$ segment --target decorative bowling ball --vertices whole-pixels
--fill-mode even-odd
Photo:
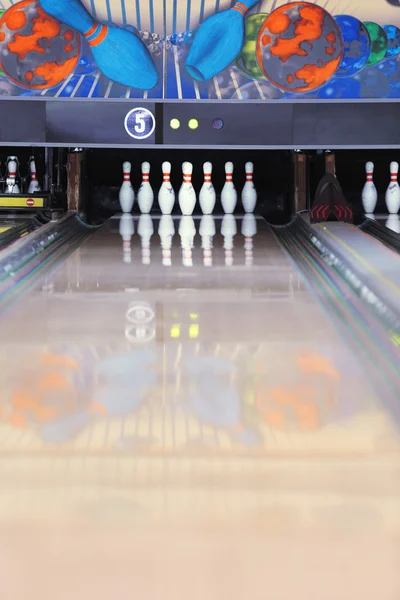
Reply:
[[[274,85],[288,92],[308,92],[321,86],[334,75],[340,64],[343,52],[341,36],[339,26],[330,14],[320,6],[306,2],[294,2],[280,7],[275,10],[266,18],[259,31],[257,42],[257,53],[258,61],[265,75]]]
[[[79,33],[64,25],[43,11],[38,0],[24,0],[9,8],[0,19],[0,59],[2,68],[7,77],[16,84],[25,88],[34,89],[44,89],[56,86],[66,79],[74,70],[79,61],[81,45]]]
[[[376,23],[370,22],[364,22],[370,36],[371,42],[371,49],[369,57],[367,62],[367,66],[372,66],[378,63],[385,57],[388,46],[388,39],[387,35],[385,31],[381,26]]]
[[[366,26],[360,21],[353,16],[345,15],[337,15],[335,19],[340,29],[343,42],[343,56],[338,69],[335,74],[336,77],[346,77],[354,75],[362,69],[367,64],[371,49],[371,40]]]
[[[268,14],[264,13],[258,13],[245,18],[245,37],[243,46],[241,52],[235,61],[236,65],[241,72],[248,77],[254,79],[265,79],[265,75],[260,67],[257,59],[256,44],[259,31],[262,24],[265,20]]]
[[[384,25],[383,28],[387,36],[388,40],[388,45],[386,53],[384,58],[390,58],[392,59],[398,56],[400,52],[400,29],[393,25]]]

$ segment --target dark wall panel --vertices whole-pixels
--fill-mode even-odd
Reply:
[[[144,143],[149,144],[155,144],[155,132],[150,136],[142,140],[132,138],[125,130],[124,122],[127,114],[132,109],[143,106],[143,103],[108,101],[48,101],[46,107],[47,129],[47,143],[60,144],[82,145],[99,144],[105,145],[122,144],[129,146],[136,146]],[[147,103],[145,107],[154,114],[154,104]]]
[[[280,147],[290,146],[292,142],[292,129],[293,105],[287,103],[263,104],[225,103],[221,102],[213,103],[169,103],[163,105],[163,144],[180,145],[204,145],[216,146],[230,145],[234,146],[253,145]],[[197,129],[191,130],[188,126],[188,121],[192,118],[198,119],[199,125]],[[173,130],[170,125],[171,119],[179,119],[180,123],[179,129]],[[224,126],[220,129],[213,128],[213,120],[221,119]]]
[[[45,143],[46,139],[46,106],[45,102],[24,100],[2,100],[0,103],[0,141],[2,144],[11,143]]]
[[[362,103],[358,102],[340,103],[302,103],[294,104],[294,117],[293,140],[294,145],[301,147],[308,146],[316,146],[329,148],[336,146],[346,146],[350,147],[361,146],[400,145],[400,103]]]

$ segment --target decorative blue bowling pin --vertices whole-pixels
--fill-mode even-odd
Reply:
[[[40,0],[40,5],[48,14],[83,34],[89,44],[98,67],[103,74],[113,81],[125,86],[148,90],[154,87],[158,80],[158,75],[150,54],[147,48],[137,35],[116,26],[101,24],[94,19],[79,0]]]
[[[230,9],[212,15],[201,24],[195,36],[186,61],[186,70],[193,78],[199,81],[206,81],[220,72],[236,58],[242,49],[244,38],[244,17],[248,10],[257,4],[259,0],[239,1]]]

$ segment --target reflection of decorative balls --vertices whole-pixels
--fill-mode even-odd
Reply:
[[[8,8],[0,20],[0,58],[3,70],[10,80],[23,87],[33,89],[44,89],[55,86],[64,80],[72,73],[78,62],[80,54],[80,35],[50,16],[42,10],[38,0],[24,0]]]
[[[264,13],[257,13],[245,18],[245,40],[240,53],[236,60],[236,65],[243,74],[250,78],[257,79],[265,79],[265,76],[258,63],[256,51],[256,44],[259,31],[262,24],[265,20],[268,14]]]
[[[367,65],[370,66],[377,64],[379,62],[385,57],[388,46],[388,39],[385,30],[379,25],[375,23],[371,22],[364,22],[370,36],[371,42],[371,50]]]
[[[343,57],[335,76],[340,77],[352,76],[362,69],[368,61],[371,49],[371,43],[368,31],[365,25],[353,16],[345,15],[339,15],[334,18],[339,26],[343,42]]]
[[[268,79],[275,85],[286,91],[293,92],[306,92],[317,88],[324,84],[336,71],[342,59],[342,42],[339,28],[332,16],[323,8],[307,2],[294,2],[282,6],[273,11],[266,19],[260,29],[257,42],[257,54],[259,63]]]
[[[383,28],[387,36],[388,41],[388,45],[386,53],[384,58],[393,58],[399,55],[400,51],[400,29],[393,25],[384,25]]]

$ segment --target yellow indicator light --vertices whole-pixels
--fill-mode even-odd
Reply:
[[[170,122],[170,127],[175,130],[179,129],[180,125],[180,123],[179,119],[175,118],[172,118]]]
[[[198,314],[192,313],[190,313],[190,319],[193,321],[198,319]]]
[[[178,324],[173,324],[170,331],[171,338],[179,338],[180,336],[180,325]]]
[[[193,339],[198,337],[199,333],[199,325],[197,324],[191,324],[189,330],[189,335],[190,339]]]
[[[189,120],[188,125],[190,129],[194,130],[198,128],[199,124],[197,119],[193,118]]]

